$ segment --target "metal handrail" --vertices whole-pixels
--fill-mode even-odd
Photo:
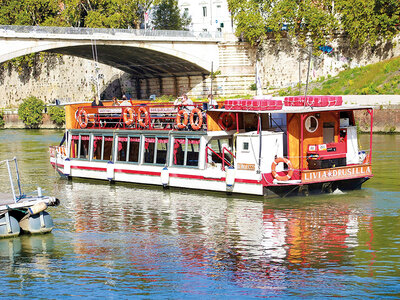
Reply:
[[[15,203],[17,203],[17,201],[23,197],[22,191],[21,189],[20,178],[18,169],[18,165],[16,157],[15,157],[11,159],[5,159],[7,160],[0,161],[0,164],[4,163],[6,164],[9,176],[10,184],[13,197]],[[11,162],[14,161],[15,163],[16,173],[16,177],[18,186],[19,194],[18,199],[15,192],[14,184],[10,167],[10,162]]]
[[[81,106],[77,108],[75,115],[76,121],[79,122],[78,117],[82,110],[85,110],[88,116],[88,122],[87,127],[93,129],[114,129],[119,128],[123,129],[158,130],[167,130],[176,129],[176,120],[178,112],[182,109],[186,109],[181,104],[177,105],[172,103],[152,104],[148,103],[144,105],[139,104],[131,106]],[[138,118],[139,110],[142,106],[145,108],[148,114],[147,121],[147,125],[145,128],[139,125]],[[134,120],[129,126],[123,121],[125,110],[129,108],[133,109],[133,118]],[[194,103],[187,106],[202,109],[202,103]],[[113,112],[111,111],[119,108],[120,112]],[[102,109],[109,110],[108,112],[101,112]],[[167,108],[167,110],[163,110],[160,108]],[[205,123],[203,128],[207,128]]]
[[[205,150],[206,162],[207,165],[208,161],[208,150],[212,150],[210,151],[215,154],[218,158],[220,158],[222,162],[222,166],[221,169],[224,170],[225,168],[225,162],[228,166],[232,166],[232,163],[225,159],[224,152],[225,154],[224,149],[228,151],[234,158],[236,158],[233,154],[233,153],[229,151],[226,147],[223,147],[222,156],[222,157],[211,148],[208,146],[207,145]]]
[[[0,25],[0,31],[15,33],[25,33],[64,34],[92,35],[101,34],[106,34],[114,36],[123,35],[150,37],[166,37],[206,39],[220,39],[223,37],[221,32],[188,31],[180,30],[159,30],[137,29],[127,29],[105,28],[68,27],[37,26],[10,25]]]

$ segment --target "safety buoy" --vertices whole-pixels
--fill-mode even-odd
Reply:
[[[134,112],[132,108],[130,107],[128,107],[124,109],[123,118],[123,122],[124,120],[125,125],[129,126],[133,124],[134,122],[135,117],[134,116]]]
[[[145,107],[140,107],[138,111],[138,117],[137,119],[140,126],[144,128],[148,126],[149,122],[149,116],[148,112]],[[142,116],[142,112],[145,116],[143,120]]]
[[[184,109],[180,109],[182,110],[179,110],[177,115],[176,118],[176,126],[180,129],[182,129],[186,127],[188,123],[188,113]],[[183,120],[182,118],[183,115]]]
[[[218,124],[222,130],[228,131],[233,129],[235,125],[235,119],[233,113],[230,113],[224,112],[222,113],[221,113],[218,120]]]
[[[192,129],[195,130],[199,130],[202,126],[203,122],[202,113],[200,109],[196,108],[195,108],[191,111],[190,118],[190,124]],[[197,115],[197,122],[195,122],[195,115]]]
[[[83,109],[79,111],[78,116],[78,122],[80,127],[82,128],[86,128],[88,124],[88,116],[87,112]]]
[[[294,171],[291,161],[286,158],[276,158],[272,164],[271,166],[271,170],[272,176],[276,179],[280,181],[289,181],[292,176]],[[288,171],[287,175],[283,176],[277,174],[276,170],[276,166],[281,162],[285,163],[288,167]]]

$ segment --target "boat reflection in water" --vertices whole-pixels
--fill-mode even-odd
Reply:
[[[126,255],[128,266],[136,268],[143,280],[166,280],[166,273],[182,272],[188,275],[201,274],[229,281],[233,280],[242,287],[270,289],[285,289],[291,284],[302,284],[287,274],[294,272],[316,272],[321,276],[326,272],[355,272],[350,266],[353,259],[357,259],[359,265],[371,264],[372,254],[364,254],[358,258],[355,249],[371,252],[371,243],[372,238],[370,198],[366,191],[353,192],[348,195],[328,196],[309,200],[308,204],[296,198],[285,201],[281,198],[275,202],[234,198],[215,197],[211,194],[197,194],[175,191],[163,191],[159,189],[126,187],[119,185],[110,187],[100,184],[74,182],[67,186],[66,196],[75,232],[82,233],[74,242],[75,252],[86,257],[102,255],[109,260],[121,255]],[[101,232],[103,237],[90,238],[89,232]],[[90,191],[96,190],[96,194],[91,196]]]
[[[61,256],[55,249],[54,234],[48,234],[46,235],[24,235],[14,238],[0,239],[0,267],[2,271],[12,274],[16,277],[28,274],[33,278],[37,277],[42,278],[49,278],[54,271],[54,266],[53,261]]]

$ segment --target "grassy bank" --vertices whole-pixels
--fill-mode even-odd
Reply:
[[[309,86],[309,94],[314,95],[374,95],[383,94],[387,95],[400,94],[400,57],[394,58],[377,63],[368,65],[367,66],[344,70],[334,77],[322,77],[317,80],[310,83]],[[279,91],[279,96],[292,95],[299,95],[299,87],[283,89]],[[302,85],[302,89],[301,93],[304,93],[305,85]]]

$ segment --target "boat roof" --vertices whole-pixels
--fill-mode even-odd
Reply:
[[[348,105],[347,105],[342,105],[338,106],[325,106],[321,107],[313,106],[283,106],[282,109],[276,110],[245,110],[241,109],[237,110],[227,109],[213,109],[210,111],[228,112],[253,113],[257,114],[262,113],[306,113],[322,112],[331,111],[357,110],[373,109],[373,106]]]

